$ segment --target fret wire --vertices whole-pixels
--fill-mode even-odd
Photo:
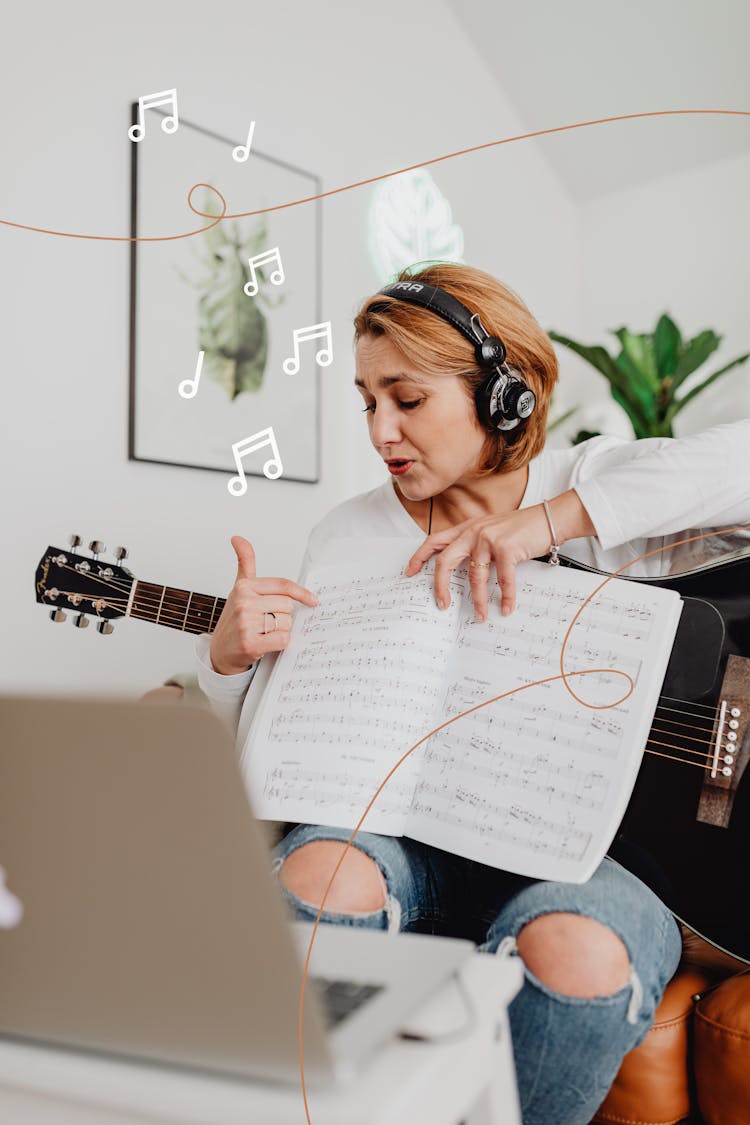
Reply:
[[[211,633],[213,630],[213,626],[214,618],[216,611],[218,600],[218,595],[214,599],[214,604],[211,615],[208,632]]]
[[[185,615],[182,626],[182,631],[184,631],[188,616],[190,608],[190,604],[194,593],[191,592],[188,599],[185,612]]]
[[[155,620],[158,625],[159,619],[163,604],[164,598],[166,591],[167,587],[163,585],[162,589],[162,593],[157,611]]]

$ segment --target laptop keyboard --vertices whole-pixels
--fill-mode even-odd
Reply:
[[[364,1003],[383,989],[383,985],[365,984],[349,980],[313,977],[322,1003],[325,1017],[329,1026],[335,1026],[359,1008]]]

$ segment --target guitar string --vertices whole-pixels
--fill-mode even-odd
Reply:
[[[712,712],[710,715],[696,714],[676,708],[667,707],[666,705],[659,703],[657,709],[677,714],[683,714],[700,721],[716,719],[716,708],[712,708]],[[695,728],[694,723],[688,724],[675,719],[670,718],[665,715],[664,720],[676,725],[688,727],[691,729],[710,730],[712,727],[701,727]],[[659,697],[664,699],[664,696]]]
[[[711,739],[701,738],[689,735],[682,734],[679,736],[690,741],[695,741],[704,745],[713,741]],[[674,732],[668,729],[652,728],[657,733],[668,735],[674,735],[679,732]],[[712,728],[695,728],[697,729],[701,729],[706,733],[711,733]],[[665,721],[662,716],[655,716],[655,720]],[[688,724],[678,724],[681,726],[685,726]],[[669,721],[673,720],[665,720]]]
[[[658,698],[686,704],[696,709],[695,711],[684,711],[680,712],[679,709],[671,709],[679,712],[694,718],[715,718],[718,711],[718,709],[709,705],[686,700],[681,700],[675,697],[664,695]],[[123,587],[117,586],[115,582],[100,575],[93,575],[88,572],[84,573],[105,585],[117,590],[121,590],[125,597],[123,599],[126,607],[130,591],[130,586]],[[163,596],[158,598],[148,594],[144,591],[138,597],[139,604],[152,607],[156,605],[162,605],[163,600]],[[188,594],[190,598],[194,597],[211,598],[211,595],[197,594],[193,592],[180,590],[180,592]],[[77,569],[69,564],[57,564],[63,569],[74,571]],[[177,608],[170,612],[175,612],[175,621],[179,620],[182,615],[182,611]],[[154,586],[165,591],[170,588],[153,583],[146,584]],[[707,710],[710,714],[704,716],[700,715],[698,709]],[[670,710],[663,704],[659,703],[656,707],[661,707],[666,710]],[[159,613],[157,615],[160,619],[163,615]],[[118,608],[118,606],[113,604],[112,608]],[[166,606],[167,611],[170,611],[170,607]],[[222,599],[216,599],[216,604]],[[136,579],[132,580],[140,584]],[[149,604],[149,598],[153,599]],[[201,612],[196,609],[196,613]],[[152,621],[157,621],[155,617]]]
[[[141,593],[138,597],[139,604],[157,611],[153,618],[143,617],[141,619],[174,627],[178,627],[178,622],[181,630],[185,631],[192,612],[196,618],[208,611],[206,606],[202,611],[197,607],[190,605],[190,609],[186,615],[180,607],[163,606],[163,596],[158,599],[154,597],[150,600],[150,595]],[[691,701],[685,701],[665,695],[659,698],[684,703],[690,707],[701,708],[711,712],[711,716],[667,707],[663,704],[657,704],[657,709],[670,710],[687,715],[694,718],[715,718],[717,709],[704,704],[698,704]],[[123,597],[122,605],[118,605],[116,599],[110,597],[97,599],[85,598],[90,601],[99,600],[111,608],[124,610],[127,606],[127,597]],[[84,572],[103,585],[117,589],[116,583],[99,575],[90,575],[89,572]],[[185,591],[180,591],[188,594],[189,598],[196,597],[210,599],[212,595],[201,595]],[[74,571],[75,567],[68,564],[57,564],[63,569]],[[189,622],[199,628],[200,622],[196,620]],[[214,608],[218,606],[218,601],[223,599],[215,598],[214,603]],[[677,720],[665,719],[667,721],[677,724]],[[70,599],[73,595],[66,591],[66,596]],[[129,597],[129,590],[124,590],[123,594],[127,593]],[[164,590],[169,589],[165,585]],[[698,728],[707,730],[709,728]],[[687,726],[689,724],[679,724]]]
[[[665,695],[660,697],[682,703],[686,701]],[[695,703],[694,706],[708,709],[713,710],[712,706],[705,704],[701,704]]]
[[[181,608],[172,610],[169,606],[163,608],[163,596],[158,601],[158,605],[164,609],[164,613],[157,612],[154,618],[146,617],[142,619],[167,625],[172,624],[177,628],[177,623],[181,622],[179,628],[183,631],[190,631],[186,629],[190,616],[190,612],[183,614]],[[660,742],[659,740],[651,740],[657,745],[663,745],[671,749],[681,750],[685,753],[703,756],[706,762],[711,762],[711,767],[707,766],[702,768],[712,768],[715,750],[705,756],[702,752],[691,748],[677,746],[673,744]],[[707,705],[680,700],[675,697],[664,696],[659,698],[669,699],[675,702],[681,702],[696,708],[703,708],[709,711],[715,716],[716,710]],[[99,575],[86,574],[90,577],[104,585],[117,589],[116,583]],[[663,757],[667,757],[672,760],[684,762],[682,764],[700,765],[700,763],[681,758],[675,758],[670,755],[665,755],[655,751],[647,751]],[[124,607],[116,605],[115,599],[109,598],[92,599],[87,598],[83,600],[92,601],[97,600],[116,609]],[[153,608],[157,606],[157,599],[153,598],[149,605],[149,597],[139,596],[139,602]],[[679,713],[691,715],[691,711],[683,711],[673,708],[669,708],[661,704],[657,704],[657,711],[660,707],[664,710],[672,710]],[[197,596],[209,599],[212,595],[197,595],[188,591],[180,591],[188,594],[190,598]],[[703,742],[707,745],[711,745],[710,741],[696,738],[691,736],[683,736],[689,738],[693,741]],[[687,726],[689,725],[676,720],[668,719],[664,720],[662,716],[663,721],[667,721],[676,725]],[[674,732],[655,729],[653,733],[669,735]],[[58,564],[64,569],[74,570],[75,568],[65,564]],[[201,611],[196,608],[192,610],[196,616],[201,616]],[[704,716],[696,714],[695,718],[708,718],[708,715]],[[123,603],[127,606],[127,598],[122,598]],[[198,627],[198,621],[190,623]],[[709,728],[697,728],[708,732]],[[71,597],[71,593],[66,593],[67,598]],[[213,601],[218,605],[218,597]],[[164,591],[169,587],[163,587]],[[152,583],[148,585],[158,585]],[[167,620],[171,617],[172,621]]]
[[[684,753],[693,755],[706,762],[713,763],[715,754],[718,762],[724,761],[724,754],[727,748],[719,748],[718,753],[715,750],[708,754],[702,751],[691,749],[680,745],[667,742],[663,742],[657,739],[653,739],[650,733],[647,741],[657,745],[661,745],[671,749],[679,750]],[[693,764],[689,758],[684,760]]]

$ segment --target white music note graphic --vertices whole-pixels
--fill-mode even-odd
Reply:
[[[269,427],[231,445],[232,451],[237,469],[237,475],[230,479],[227,486],[231,495],[238,496],[244,495],[247,490],[247,482],[244,470],[241,462],[243,457],[267,445],[271,447],[273,455],[263,464],[263,473],[269,479],[276,479],[282,475],[283,469],[278,447],[273,431],[273,427]]]
[[[251,124],[246,144],[234,147],[232,153],[233,159],[237,162],[245,162],[249,156],[255,125],[255,120]]]
[[[316,352],[316,363],[322,366],[328,366],[332,361],[332,352],[331,321],[293,330],[294,356],[286,359],[282,364],[284,372],[288,375],[296,374],[300,369],[299,350],[299,344],[305,341],[323,337],[326,341],[326,346]]]
[[[178,387],[178,392],[180,396],[186,399],[192,399],[197,394],[203,363],[204,352],[200,350],[194,378],[181,381]]]
[[[256,268],[275,260],[279,266],[270,275],[270,280],[275,285],[281,285],[285,279],[283,267],[278,246],[270,250],[262,252],[248,260],[252,279],[246,283],[243,288],[246,295],[252,297],[258,293],[258,284]]]
[[[130,127],[128,134],[131,141],[139,142],[145,134],[145,109],[163,105],[172,105],[172,114],[165,117],[160,125],[164,132],[170,134],[176,132],[178,125],[177,90],[173,89],[139,97],[138,102],[138,122]]]

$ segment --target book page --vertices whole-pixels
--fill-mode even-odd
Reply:
[[[404,566],[422,539],[332,540],[325,557],[316,561],[305,582],[318,595],[318,607],[296,606],[290,644],[278,656],[250,728],[244,752],[244,770],[255,814],[263,818],[354,828],[380,784],[409,748],[436,725],[444,698],[447,660],[456,640],[464,581],[457,576],[451,584],[452,608],[442,612],[434,601],[432,564],[414,577],[403,576]],[[413,792],[419,752],[415,750],[388,780],[362,825],[362,830],[402,836]]]
[[[456,716],[507,691],[514,693],[457,719],[428,741],[404,834],[482,863],[537,878],[581,882],[590,877],[609,847],[629,800],[667,666],[683,602],[675,591],[617,578],[610,581],[582,612],[567,641],[564,667],[574,693],[597,709],[578,704],[560,679],[519,690],[534,681],[560,676],[560,653],[568,626],[585,599],[605,580],[603,576],[533,561],[518,565],[516,610],[508,617],[490,613],[487,623],[476,623],[469,595],[464,593],[456,644],[449,661],[443,717]],[[576,670],[618,668],[634,680],[634,692],[618,707],[607,706],[625,695],[631,686],[624,676],[606,672],[593,675],[572,675]]]

